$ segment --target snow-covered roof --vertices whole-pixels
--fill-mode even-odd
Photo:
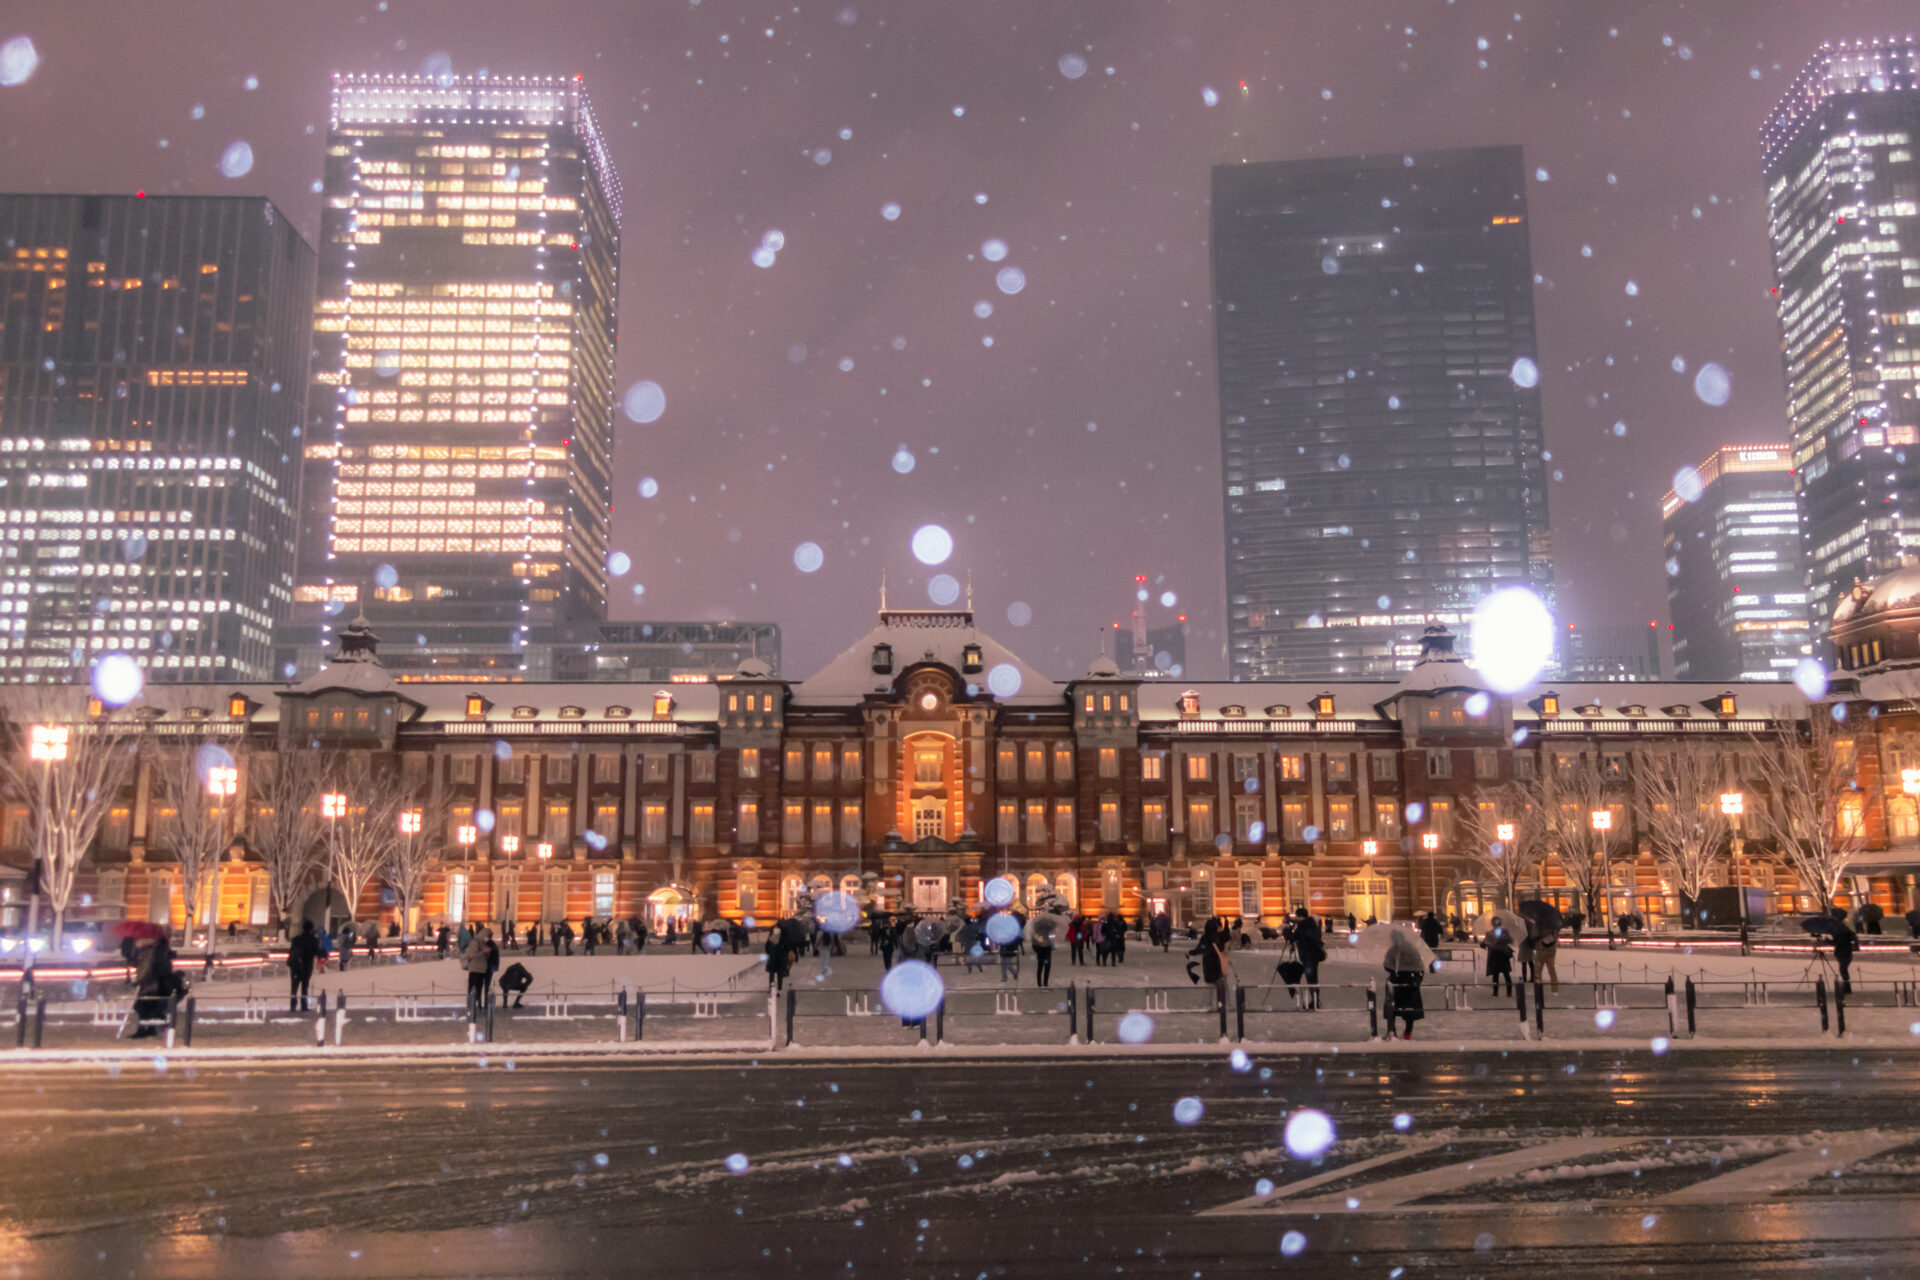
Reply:
[[[879,623],[854,644],[792,688],[794,701],[807,704],[857,702],[869,695],[891,693],[897,675],[912,666],[931,661],[964,673],[964,646],[977,642],[983,652],[980,673],[962,677],[1007,705],[1059,705],[1065,694],[1065,684],[1039,673],[1002,644],[978,630],[971,612],[963,610],[894,610],[881,612]],[[892,672],[874,672],[872,658],[876,645],[889,644],[893,656]]]
[[[1843,595],[1832,616],[1835,627],[1850,620],[1859,620],[1890,611],[1920,606],[1920,565],[1906,565]]]
[[[1268,707],[1287,707],[1286,719],[1316,719],[1311,702],[1320,695],[1331,695],[1335,701],[1331,719],[1386,722],[1376,706],[1391,697],[1398,686],[1387,682],[1299,683],[1261,682],[1185,682],[1164,679],[1142,682],[1137,695],[1142,722],[1182,720],[1181,699],[1190,692],[1199,698],[1199,719],[1220,719],[1226,707],[1243,707],[1248,721],[1266,720]]]

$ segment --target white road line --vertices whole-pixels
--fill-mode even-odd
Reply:
[[[1451,1139],[1433,1138],[1414,1142],[1402,1148],[1336,1168],[1280,1187],[1267,1196],[1249,1197],[1204,1211],[1201,1216],[1216,1214],[1235,1214],[1258,1210],[1261,1206],[1293,1196],[1305,1191],[1445,1145]]]
[[[1718,1203],[1764,1199],[1916,1139],[1914,1132],[1890,1133],[1875,1131],[1834,1135],[1820,1144],[1798,1149],[1686,1186],[1659,1199],[1669,1203]]]
[[[1273,1203],[1273,1199],[1255,1202],[1261,1207],[1234,1211],[1296,1214],[1349,1212],[1348,1199],[1358,1200],[1358,1209],[1369,1211],[1396,1208],[1426,1197],[1450,1192],[1473,1184],[1509,1177],[1533,1168],[1562,1163],[1633,1144],[1644,1139],[1600,1139],[1580,1137],[1555,1140],[1512,1151],[1409,1174],[1360,1187],[1346,1193]]]

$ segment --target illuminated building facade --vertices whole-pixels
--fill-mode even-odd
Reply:
[[[1676,678],[1768,681],[1789,680],[1798,661],[1811,652],[1811,628],[1803,555],[1803,535],[1790,447],[1783,445],[1722,447],[1683,477],[1691,498],[1670,489],[1662,499],[1663,531]]]
[[[260,680],[273,674],[272,632],[291,602],[299,438],[307,403],[315,252],[265,198],[0,194],[0,617],[0,681],[63,682],[81,678],[103,652],[129,653],[154,681]]]
[[[1484,593],[1519,584],[1547,597],[1551,589],[1525,169],[1519,147],[1492,148],[1219,166],[1213,170],[1213,281],[1222,435],[1230,674],[1236,679],[1392,678],[1415,663],[1426,623],[1461,626]]]
[[[605,618],[620,187],[579,77],[398,77],[335,77],[326,159],[315,333],[315,424],[306,447],[299,578],[293,617],[282,639],[283,664],[302,646],[324,647],[335,624],[360,610],[400,648],[410,643],[443,655],[527,645],[538,627]]]
[[[1764,165],[1795,481],[1801,499],[1811,616],[1824,622],[1855,581],[1887,572],[1920,547],[1920,403],[1920,167],[1920,44],[1908,38],[1824,44],[1762,127]]]

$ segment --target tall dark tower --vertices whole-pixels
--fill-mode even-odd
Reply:
[[[316,403],[307,447],[297,608],[283,636],[282,656],[305,668],[327,648],[332,630],[359,611],[389,639],[382,658],[401,676],[458,678],[515,672],[525,647],[544,629],[606,618],[620,187],[579,77],[342,76],[335,76],[325,170],[316,329]]]
[[[1220,166],[1213,170],[1213,265],[1223,459],[1230,674],[1237,679],[1385,678],[1412,667],[1429,622],[1461,627],[1485,592],[1513,584],[1552,592],[1524,164],[1519,147],[1492,148]]]
[[[315,252],[272,204],[260,197],[0,195],[0,624],[0,681],[80,682],[103,653],[125,652],[156,682],[264,680],[273,675],[272,629],[291,601],[300,437],[307,404]]]
[[[1909,38],[1824,44],[1762,127],[1762,142],[1795,481],[1800,499],[1811,617],[1818,635],[1853,582],[1887,573],[1920,547],[1920,363],[1920,166],[1920,44]]]

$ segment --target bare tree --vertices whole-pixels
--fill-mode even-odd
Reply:
[[[414,922],[414,912],[422,901],[427,884],[443,858],[450,810],[443,798],[434,796],[429,788],[429,793],[407,792],[397,813],[398,835],[390,856],[380,872],[382,882],[393,890],[399,906],[402,931],[410,931]]]
[[[1805,889],[1818,897],[1823,909],[1829,908],[1848,864],[1864,844],[1864,797],[1854,780],[1853,739],[1840,733],[1826,704],[1814,702],[1805,722],[1777,718],[1766,733],[1754,735],[1753,770],[1769,792],[1761,805],[1753,808],[1757,824],[1795,871]]]
[[[227,810],[237,797],[214,794],[220,778],[212,771],[233,769],[232,756],[224,746],[210,739],[158,749],[149,756],[154,797],[171,815],[161,833],[180,870],[181,896],[186,915],[185,944],[190,947],[196,925],[206,925],[209,950],[215,921],[202,919],[210,894],[217,895],[217,876],[221,856],[231,844]]]
[[[401,840],[400,815],[410,806],[411,792],[396,776],[370,772],[328,793],[345,798],[338,816],[327,817],[324,812],[326,860],[330,880],[341,892],[350,918],[357,918],[361,898],[370,882],[389,864]]]
[[[1717,800],[1723,776],[1718,751],[1680,745],[1670,745],[1641,751],[1638,761],[1638,778],[1646,804],[1645,818],[1656,863],[1681,896],[1683,926],[1693,927],[1696,902],[1730,835],[1730,825]]]
[[[90,850],[109,811],[132,774],[136,760],[133,739],[125,726],[106,717],[90,719],[75,714],[64,698],[49,696],[14,701],[10,714],[16,738],[0,756],[0,773],[8,790],[28,808],[32,829],[32,844],[40,870],[40,889],[48,898],[53,913],[52,946],[56,950],[63,946],[65,917],[75,890],[78,870]],[[65,732],[53,759],[32,759],[32,728],[44,724],[56,735]]]
[[[1625,834],[1611,828],[1595,829],[1592,813],[1609,809],[1604,774],[1594,759],[1586,757],[1562,769],[1551,760],[1543,760],[1535,786],[1545,808],[1555,860],[1568,884],[1578,893],[1586,915],[1597,918],[1600,896],[1606,886],[1609,861]]]
[[[333,768],[323,752],[286,745],[273,757],[254,756],[248,770],[253,799],[247,831],[248,844],[267,872],[269,899],[284,935],[301,898],[322,873],[322,845],[325,829],[320,797]]]
[[[1462,806],[1457,819],[1461,829],[1461,846],[1481,883],[1498,886],[1502,903],[1510,909],[1517,905],[1519,885],[1536,879],[1548,851],[1546,813],[1535,789],[1521,782],[1485,789]],[[1484,809],[1477,803],[1492,802]]]

